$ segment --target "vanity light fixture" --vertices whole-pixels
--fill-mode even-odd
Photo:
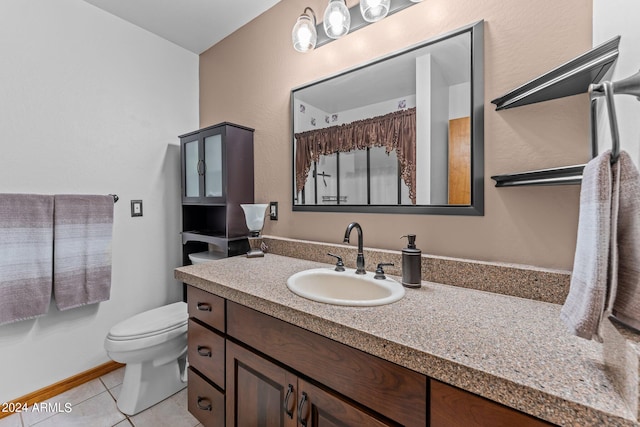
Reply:
[[[360,0],[360,9],[363,19],[368,22],[376,22],[384,18],[389,13],[390,0]]]
[[[324,13],[323,24],[324,30],[327,36],[333,39],[339,38],[345,35],[349,32],[351,22],[351,18],[349,10],[346,5],[346,0],[329,0],[329,3]]]
[[[329,0],[321,25],[316,23],[316,17],[314,12],[310,7],[306,7],[303,12],[298,18],[293,28],[292,35],[293,46],[296,51],[304,53],[328,43],[334,40],[380,20],[389,15],[414,5],[423,0],[361,0],[359,4],[347,9],[346,0]]]
[[[315,14],[311,8],[306,7],[303,12],[297,20],[292,31],[292,40],[294,49],[299,52],[304,53],[315,48],[317,39],[316,22]],[[308,10],[311,14],[307,13]]]

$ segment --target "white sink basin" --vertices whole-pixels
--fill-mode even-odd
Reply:
[[[317,268],[295,273],[287,279],[287,287],[296,294],[307,299],[330,304],[352,306],[372,306],[383,305],[395,302],[402,298],[405,293],[403,286],[395,280],[389,278],[383,279],[374,279],[374,273],[368,272],[364,275],[357,275],[353,269],[348,269],[344,272],[337,272],[328,268]]]

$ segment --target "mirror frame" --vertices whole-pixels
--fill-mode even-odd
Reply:
[[[346,212],[400,214],[464,215],[469,216],[484,216],[484,30],[484,19],[474,23],[424,41],[365,63],[292,89],[290,97],[291,111],[290,121],[292,156],[292,211],[320,212]],[[465,205],[303,205],[295,204],[296,193],[295,182],[295,161],[294,96],[296,91],[321,83],[345,74],[364,69],[369,66],[403,54],[410,51],[425,47],[468,32],[471,36],[471,133],[472,137],[471,146],[471,205]]]

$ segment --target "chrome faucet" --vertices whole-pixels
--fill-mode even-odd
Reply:
[[[363,252],[363,235],[361,226],[356,222],[351,222],[348,226],[345,232],[344,241],[345,243],[349,243],[351,231],[356,227],[358,234],[358,251],[356,265],[357,265],[356,274],[366,274],[365,268],[365,264]]]

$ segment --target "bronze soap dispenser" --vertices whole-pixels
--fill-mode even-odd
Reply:
[[[421,250],[416,248],[415,241],[416,237],[415,233],[404,236],[401,238],[408,238],[408,243],[407,247],[402,249],[402,285],[409,288],[419,288],[421,285]]]

